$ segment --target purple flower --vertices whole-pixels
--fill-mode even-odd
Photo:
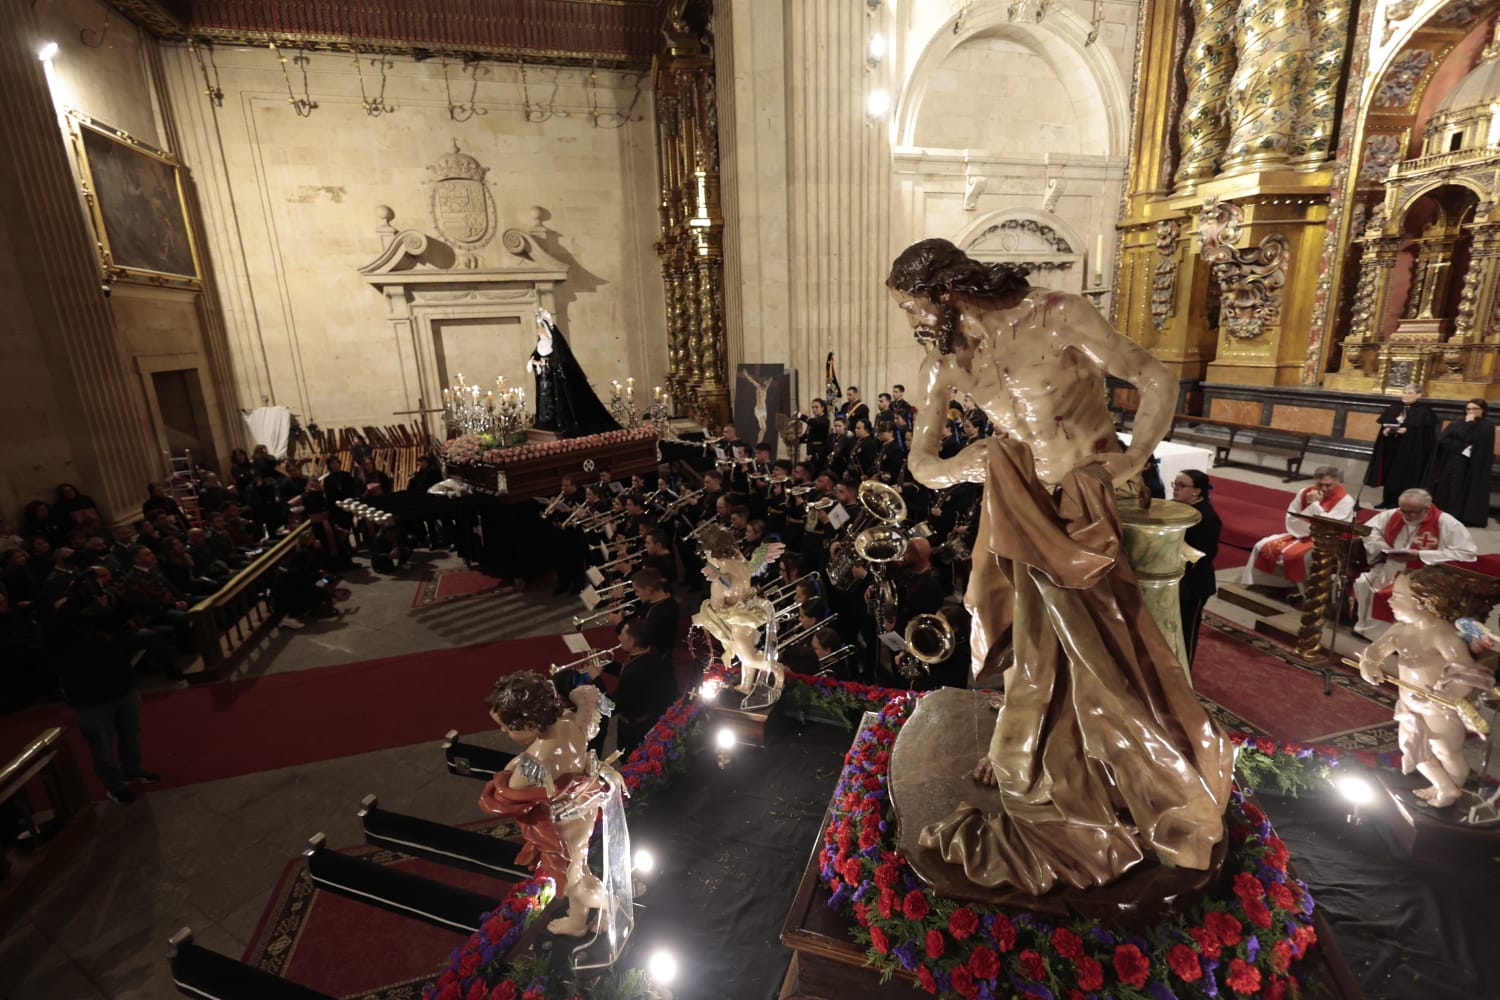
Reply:
[[[1203,961],[1203,978],[1201,982],[1201,988],[1204,994],[1209,997],[1215,997],[1219,994],[1217,979],[1215,973],[1220,963],[1216,960],[1205,959]]]
[[[1148,982],[1148,991],[1155,1000],[1177,1000],[1176,996],[1165,983],[1158,981]]]
[[[903,969],[910,971],[914,970],[917,964],[916,953],[916,944],[912,941],[908,941],[892,949],[892,953],[900,963]]]
[[[1248,961],[1254,962],[1260,949],[1260,943],[1257,936],[1251,935],[1246,942],[1247,954]]]

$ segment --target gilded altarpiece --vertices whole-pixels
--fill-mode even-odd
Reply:
[[[1152,0],[1146,8],[1139,59],[1129,189],[1121,225],[1123,254],[1117,324],[1183,378],[1265,386],[1300,385],[1313,290],[1317,282],[1338,122],[1336,112],[1351,35],[1349,0],[1193,0],[1185,5]]]
[[[666,308],[669,370],[667,382],[677,409],[713,427],[729,420],[729,396],[724,327],[723,242],[714,66],[710,49],[684,18],[685,0],[677,0],[664,28],[665,46],[653,65],[659,162],[661,239],[655,246],[661,262]]]

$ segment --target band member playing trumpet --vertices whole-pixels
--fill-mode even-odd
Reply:
[[[645,619],[633,618],[622,624],[619,639],[620,661],[592,661],[586,669],[590,677],[596,679],[602,674],[609,674],[619,679],[611,695],[616,707],[617,728],[616,748],[626,756],[637,747],[645,736],[678,697],[678,686],[669,651],[653,647],[652,627]],[[673,619],[675,636],[675,604]]]
[[[614,615],[611,620],[617,623],[620,631],[632,623],[638,623],[637,635],[647,646],[669,658],[676,644],[679,611],[676,601],[666,592],[661,574],[652,568],[640,568],[630,575],[630,583],[637,601],[634,611],[628,615]]]

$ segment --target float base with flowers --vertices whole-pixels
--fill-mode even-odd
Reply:
[[[1348,969],[1333,970],[1319,940],[1312,896],[1290,871],[1288,851],[1250,795],[1236,789],[1228,813],[1229,851],[1219,885],[1171,920],[1147,927],[1052,919],[937,896],[919,881],[894,849],[895,823],[887,792],[889,752],[920,694],[787,673],[785,697],[807,716],[836,719],[869,712],[854,738],[780,937],[794,951],[781,996],[911,997],[913,987],[946,997],[1166,1000],[1173,997],[1338,996]],[[539,1000],[599,995],[640,999],[658,995],[636,970],[623,969],[587,986],[555,972],[526,951],[523,931],[537,922],[551,896],[549,880],[532,878],[494,910],[424,993],[425,1000],[466,1000],[470,997]],[[666,713],[620,770],[631,795],[628,810],[633,813],[683,769],[694,727],[720,711],[690,690]],[[1233,735],[1239,750],[1236,771],[1241,780],[1293,790],[1321,785],[1345,751]],[[715,663],[703,676],[726,686],[738,678]],[[1366,752],[1347,754],[1366,766],[1390,765]]]
[[[499,447],[499,441],[486,435],[464,434],[443,443],[442,452],[446,476],[461,480],[477,490],[518,502],[555,494],[564,475],[573,475],[581,486],[595,478],[600,471],[609,470],[613,478],[628,483],[631,474],[653,474],[657,466],[657,432],[649,426],[571,438],[533,441],[510,447]]]

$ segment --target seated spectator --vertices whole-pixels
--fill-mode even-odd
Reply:
[[[0,568],[0,584],[7,596],[11,607],[18,609],[29,609],[35,602],[38,595],[37,584],[29,567],[30,555],[25,549],[15,549],[5,553]]]
[[[367,496],[390,496],[394,492],[391,477],[383,471],[377,468],[373,459],[366,458],[360,468],[360,478],[363,484],[363,494]]]
[[[442,480],[442,474],[433,459],[427,455],[420,455],[417,460],[417,470],[408,480],[406,484],[406,491],[425,493],[434,485]]]
[[[139,627],[164,635],[174,636],[180,649],[192,648],[188,612],[188,595],[178,589],[160,569],[156,553],[144,543],[134,548],[131,568],[120,580],[121,600],[124,608]]]
[[[19,530],[20,538],[25,539],[42,536],[52,539],[60,537],[62,533],[59,528],[53,509],[46,501],[34,500],[26,505],[23,511]]]
[[[1371,568],[1356,579],[1353,586],[1358,612],[1355,631],[1371,640],[1378,638],[1389,626],[1389,621],[1378,620],[1374,615],[1375,597],[1382,594],[1388,597],[1395,580],[1409,570],[1440,562],[1465,562],[1475,560],[1477,549],[1470,531],[1455,518],[1436,508],[1428,491],[1409,488],[1400,494],[1397,508],[1380,512],[1367,523],[1371,533],[1363,539]]]
[[[217,474],[210,471],[204,473],[201,483],[198,489],[198,499],[200,508],[204,514],[210,514],[218,511],[233,502],[233,495],[229,489],[222,485]]]
[[[159,560],[159,566],[164,576],[180,594],[200,597],[214,593],[218,588],[214,581],[197,574],[192,560],[182,540],[175,537],[164,539]]]
[[[384,524],[371,542],[371,566],[374,571],[387,574],[395,573],[406,565],[413,551],[411,540],[399,523]]]
[[[142,505],[142,516],[149,521],[155,521],[155,515],[159,512],[163,512],[173,520],[186,524],[186,520],[177,501],[169,494],[161,483],[152,482],[147,485],[148,496]]]
[[[273,599],[276,610],[284,615],[282,625],[296,629],[303,626],[301,619],[308,617],[323,618],[338,617],[340,612],[335,607],[336,596],[331,581],[324,574],[324,559],[318,538],[309,532],[298,535],[296,547],[278,567]]]
[[[88,528],[102,523],[102,517],[94,500],[90,497],[79,492],[75,486],[65,482],[57,487],[53,518],[60,525]]]
[[[253,465],[247,452],[241,448],[237,448],[232,451],[230,460],[229,471],[230,480],[235,489],[242,495],[244,491],[249,485],[253,471]]]
[[[193,567],[193,575],[211,580],[216,586],[220,586],[232,575],[228,563],[219,557],[216,548],[210,544],[208,533],[204,528],[193,528],[188,531],[185,547]]]
[[[1295,494],[1288,505],[1285,521],[1286,532],[1262,538],[1255,545],[1240,578],[1243,585],[1286,589],[1295,586],[1301,593],[1312,557],[1313,543],[1310,537],[1311,529],[1304,516],[1321,516],[1342,520],[1351,520],[1355,512],[1355,500],[1343,486],[1341,469],[1324,465],[1314,472],[1315,483]]]

